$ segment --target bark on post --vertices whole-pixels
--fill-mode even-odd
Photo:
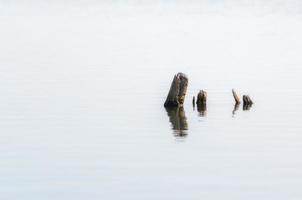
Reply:
[[[193,107],[195,107],[195,96],[193,96],[193,100],[192,101]]]
[[[186,75],[182,73],[177,73],[179,74],[175,75],[169,91],[168,95],[164,104],[165,107],[177,107],[182,106],[184,102],[188,84],[188,79]]]
[[[232,89],[232,93],[236,104],[240,104],[241,103],[240,98],[237,94],[234,89]]]

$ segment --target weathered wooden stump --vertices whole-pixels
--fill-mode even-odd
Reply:
[[[207,92],[203,90],[200,90],[197,96],[197,102],[196,100],[197,109],[201,116],[205,116],[206,115],[207,105]]]
[[[243,110],[249,110],[251,107],[253,103],[253,102],[249,96],[247,95],[243,95]]]
[[[170,88],[168,95],[164,104],[165,107],[176,107],[183,106],[187,89],[188,83],[188,79],[186,75],[182,73],[177,73],[179,74],[175,75]]]
[[[252,105],[253,103],[253,102],[249,96],[247,95],[243,95],[243,104],[246,105]]]
[[[192,101],[193,107],[195,107],[195,96],[193,96],[193,100]]]
[[[197,103],[196,101],[197,106],[206,105],[207,99],[207,95],[206,91],[202,90],[201,89],[197,96]]]
[[[236,104],[240,104],[241,103],[240,98],[237,94],[234,89],[232,89],[232,93]]]

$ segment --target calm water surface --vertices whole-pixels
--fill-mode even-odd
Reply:
[[[302,57],[302,15],[300,1],[275,2],[270,1],[256,1],[252,4],[229,1],[176,3],[159,1],[142,3],[134,2],[51,2],[45,1],[28,3],[0,1],[0,175],[0,191],[2,200],[81,199],[129,199],[133,200],[150,199],[233,199],[301,199],[302,169],[302,125],[301,121],[302,105],[301,77]],[[184,107],[177,110],[165,109],[163,105],[173,77],[176,72],[185,72],[189,78],[189,87]],[[235,88],[241,94],[249,94],[256,103],[248,110],[243,110],[242,105],[235,111],[231,88]],[[191,99],[201,89],[208,91],[208,104],[206,109],[200,110],[192,107]]]

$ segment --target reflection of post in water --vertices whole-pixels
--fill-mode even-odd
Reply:
[[[171,122],[172,128],[176,137],[183,137],[187,136],[188,125],[186,115],[185,117],[185,112],[183,107],[166,107],[167,115],[168,113],[169,121]]]
[[[234,107],[232,112],[233,116],[235,115],[237,110],[239,109],[239,105],[241,105],[239,103],[235,103]]]

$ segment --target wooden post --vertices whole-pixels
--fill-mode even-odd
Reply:
[[[240,98],[237,94],[234,89],[232,89],[232,93],[236,104],[240,104],[241,103]]]
[[[207,99],[207,92],[203,90],[200,90],[200,91],[197,96],[197,103],[196,101],[197,106],[206,105]]]
[[[243,110],[249,110],[251,107],[253,103],[253,102],[249,96],[247,95],[243,95]]]
[[[193,100],[192,101],[193,107],[195,107],[195,96],[193,96]]]
[[[179,74],[175,75],[170,88],[168,95],[164,104],[165,107],[176,107],[183,106],[187,89],[188,83],[188,79],[186,75],[182,73],[177,73]]]
[[[252,105],[253,103],[253,102],[249,96],[247,95],[243,95],[243,104],[246,105]]]
[[[206,115],[207,105],[206,106],[207,102],[207,92],[203,90],[200,90],[197,96],[197,102],[196,100],[197,108],[197,109],[201,116],[205,116]]]

